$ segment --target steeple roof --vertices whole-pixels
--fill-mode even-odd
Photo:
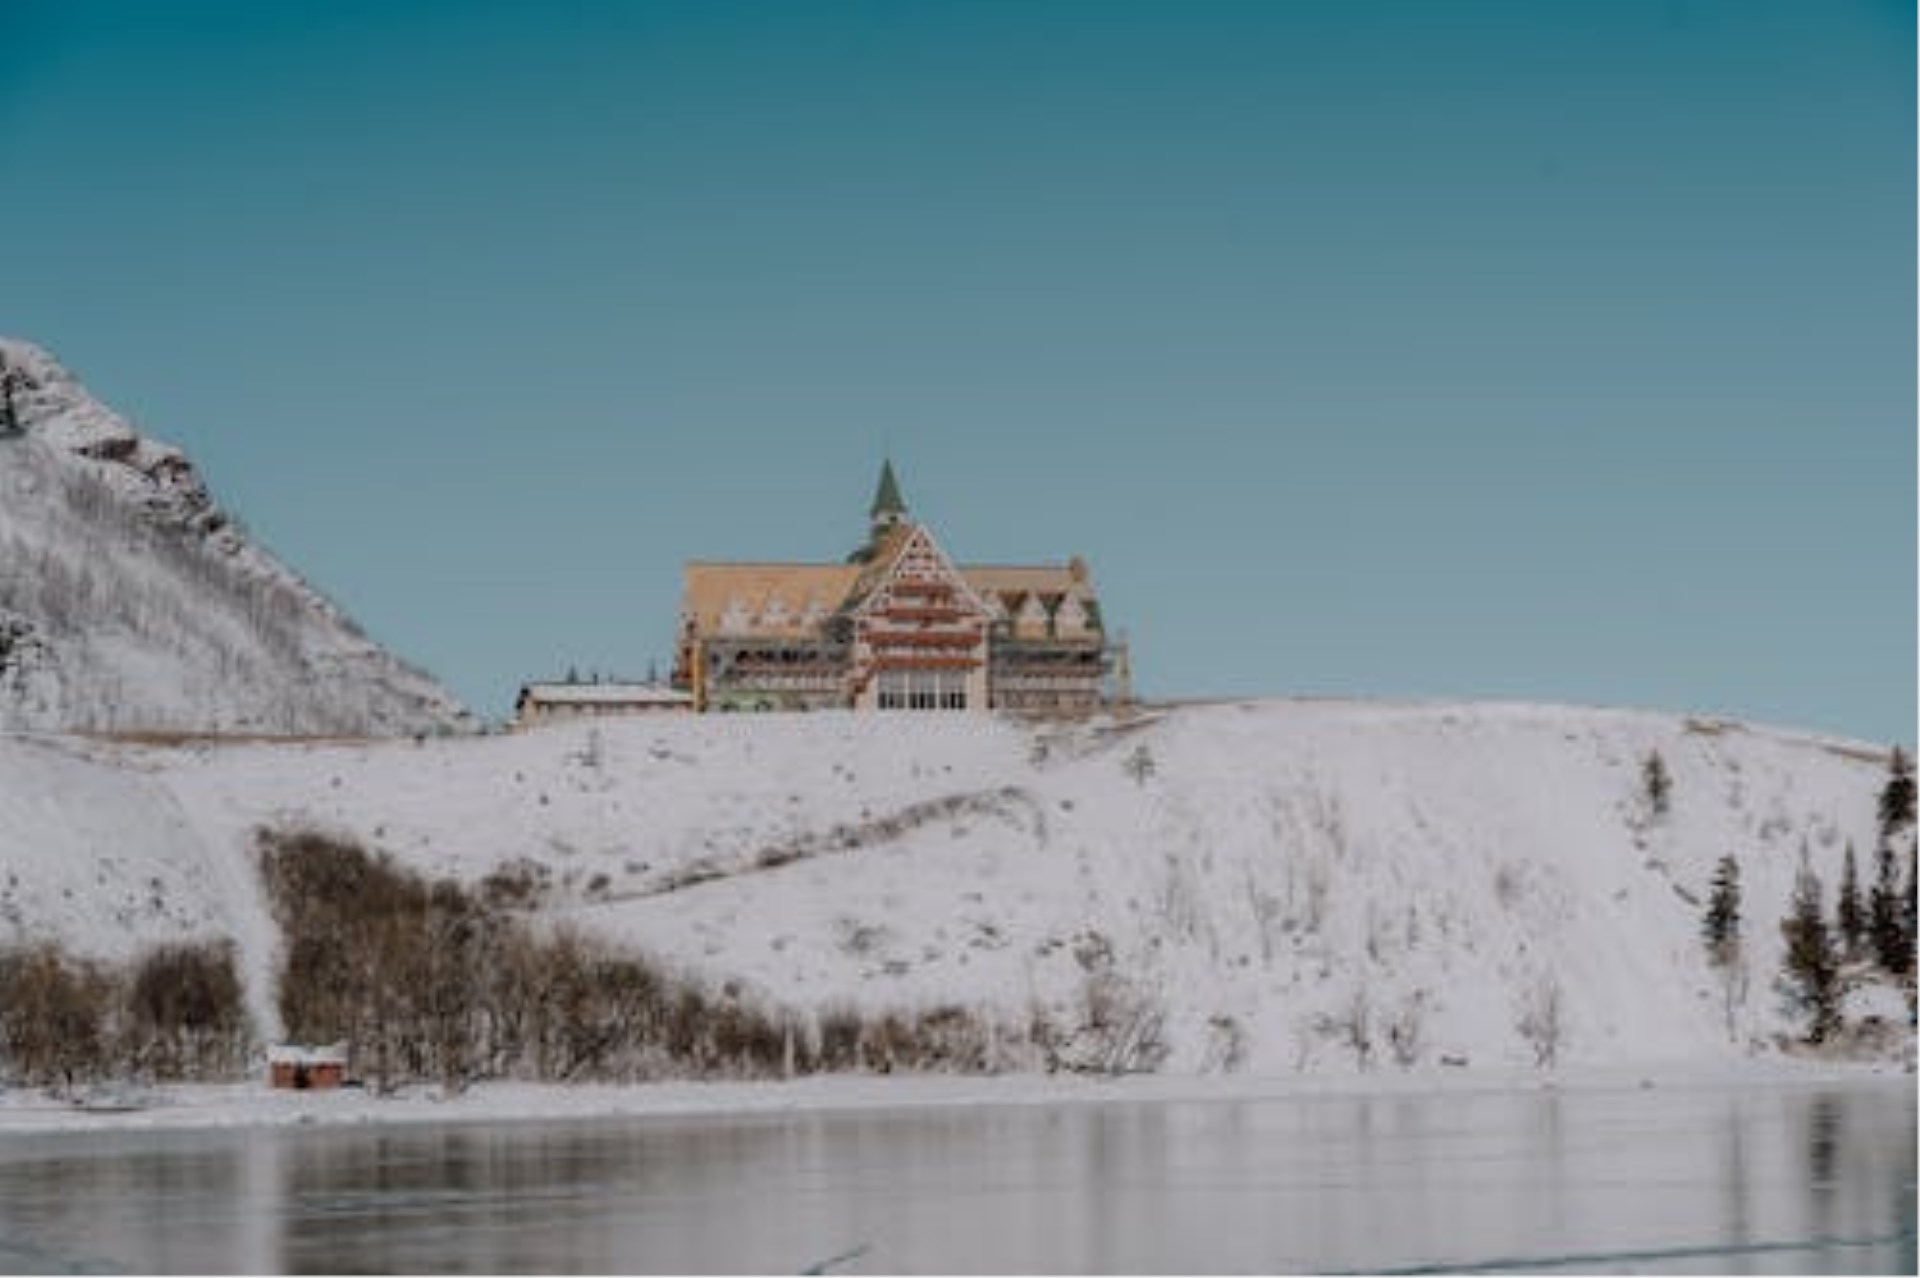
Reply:
[[[877,520],[884,516],[903,517],[906,513],[906,508],[889,458],[884,460],[875,496],[870,511],[870,517]]]

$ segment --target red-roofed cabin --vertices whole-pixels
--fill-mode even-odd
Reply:
[[[341,1042],[326,1046],[276,1045],[269,1048],[268,1057],[270,1086],[275,1089],[302,1090],[325,1090],[340,1087],[345,1081],[349,1044]]]

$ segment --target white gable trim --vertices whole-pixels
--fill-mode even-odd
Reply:
[[[881,598],[890,596],[890,589],[902,574],[902,566],[916,550],[924,552],[935,561],[939,573],[954,590],[956,597],[968,611],[990,620],[993,614],[992,608],[967,582],[954,563],[924,526],[915,524],[912,531],[895,552],[881,577],[852,611],[851,615],[859,619],[870,615]]]

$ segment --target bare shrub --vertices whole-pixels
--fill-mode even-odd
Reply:
[[[860,1015],[851,1007],[836,1006],[825,1009],[819,1016],[818,1027],[819,1048],[817,1057],[819,1068],[826,1072],[849,1072],[858,1068],[863,1027]]]
[[[550,887],[552,875],[547,865],[527,858],[521,858],[501,865],[481,880],[480,889],[482,899],[487,906],[496,909],[530,909],[542,904]]]
[[[72,1085],[105,1076],[111,1071],[113,984],[99,966],[67,956],[60,947],[50,942],[0,955],[0,1042],[14,1078],[27,1085]]]
[[[163,1080],[228,1078],[243,1071],[250,1039],[242,986],[231,941],[160,946],[137,962],[128,981],[124,1050],[137,1072]]]
[[[978,1015],[957,1005],[944,1005],[922,1011],[913,1025],[914,1053],[910,1063],[915,1070],[969,1073],[987,1072],[990,1068],[993,1035],[987,1022]]]
[[[1139,786],[1143,787],[1157,770],[1157,763],[1148,745],[1143,742],[1138,744],[1122,761],[1122,771]]]
[[[864,1068],[873,1073],[890,1073],[898,1066],[906,1069],[914,1058],[916,1046],[910,1021],[901,1013],[889,1011],[881,1014],[865,1026],[861,1041],[861,1061]]]
[[[1523,868],[1513,863],[1503,863],[1496,871],[1493,884],[1495,897],[1503,908],[1511,910],[1518,904],[1524,892],[1525,882],[1525,873]]]
[[[1516,1031],[1533,1047],[1537,1067],[1554,1068],[1564,1041],[1563,1002],[1562,988],[1556,976],[1549,973],[1539,975],[1523,994],[1516,1022]]]
[[[1357,1067],[1364,1072],[1370,1068],[1374,1049],[1374,1034],[1373,1017],[1368,990],[1364,984],[1354,990],[1345,1007],[1336,1018],[1335,1024],[1346,1045],[1353,1051]]]
[[[1159,997],[1122,976],[1110,963],[1087,972],[1082,985],[1078,1024],[1072,1027],[1055,1050],[1051,1067],[1073,1071],[1112,1074],[1154,1071],[1164,1060],[1169,1050],[1163,1036],[1165,1009]]]
[[[1229,1015],[1219,1014],[1210,1017],[1208,1022],[1209,1038],[1206,1054],[1201,1069],[1201,1073],[1236,1073],[1243,1067],[1246,1058],[1247,1046],[1246,1032],[1237,1019]]]
[[[1417,990],[1403,1000],[1389,1021],[1387,1030],[1389,1047],[1396,1063],[1404,1069],[1418,1063],[1423,1047],[1426,992]]]
[[[503,905],[528,899],[545,877],[516,862],[469,890],[447,880],[432,883],[350,843],[309,831],[261,835],[261,871],[286,943],[277,996],[289,1033],[308,1042],[347,1039],[377,1088],[428,1078],[455,1092],[479,1077],[524,1076],[565,1081],[619,1081],[678,1075],[766,1078],[822,1069],[983,1071],[992,1067],[996,1035],[983,1018],[956,1006],[863,1015],[849,1008],[829,1008],[810,1033],[796,1014],[756,999],[732,983],[717,991],[644,956],[570,930],[543,935]],[[1147,1058],[1138,1014],[1098,998],[1100,1023],[1121,1037],[1113,1048],[1126,1063]],[[1104,938],[1091,938],[1083,960],[1096,968],[1112,963]]]

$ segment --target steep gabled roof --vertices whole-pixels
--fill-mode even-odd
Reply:
[[[982,594],[1013,595],[1037,594],[1044,595],[1073,595],[1084,603],[1095,598],[1094,588],[1085,573],[1077,577],[1070,565],[960,565],[958,569],[973,589]]]
[[[771,600],[778,598],[786,608],[786,620],[770,627],[756,622],[750,632],[759,635],[805,637],[814,631],[803,619],[809,603],[817,601],[828,614],[839,608],[862,571],[860,564],[702,562],[686,563],[682,611],[702,635],[718,634],[722,617],[736,600],[757,619],[764,615]]]
[[[989,612],[987,604],[924,526],[908,523],[893,528],[883,537],[872,559],[865,566],[842,606],[844,611],[850,614],[861,611],[868,599],[898,572],[900,561],[915,542],[921,542],[951,575],[967,605],[982,612]]]

